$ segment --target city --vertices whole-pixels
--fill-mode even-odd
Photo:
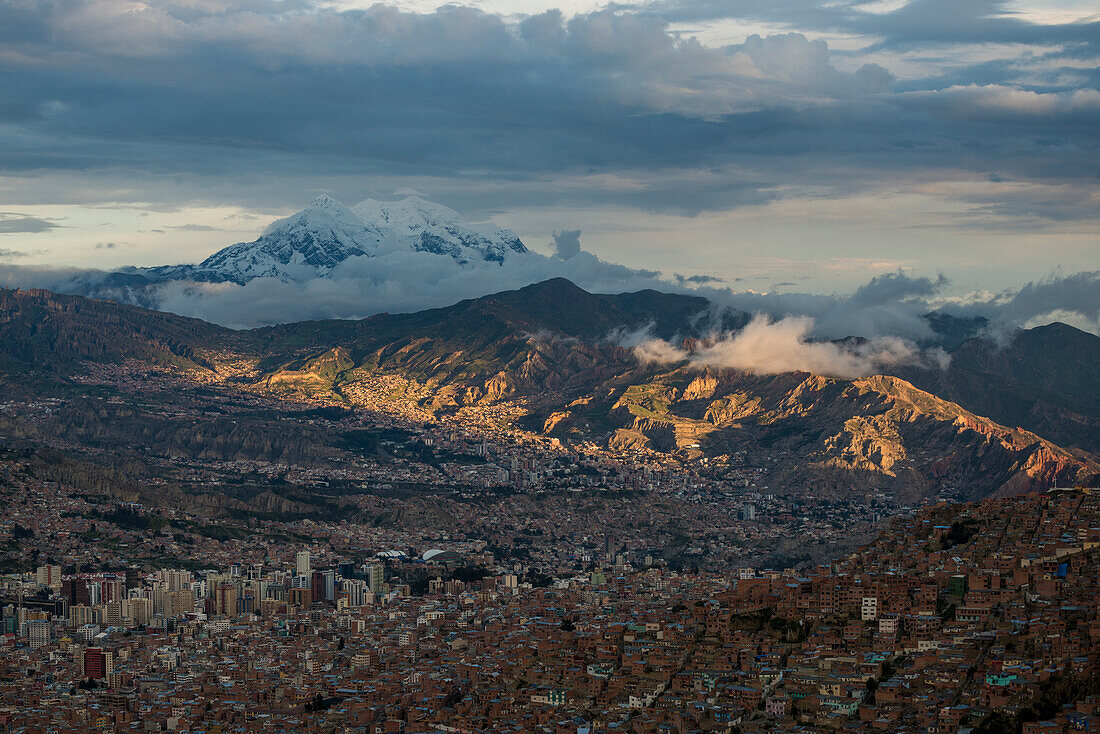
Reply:
[[[963,505],[939,503],[888,525],[875,540],[833,563],[797,570],[742,567],[730,573],[670,570],[662,564],[609,553],[594,555],[587,570],[539,576],[526,567],[482,552],[430,549],[417,556],[383,550],[361,563],[331,550],[310,551],[286,542],[262,558],[253,553],[212,569],[190,570],[125,566],[78,573],[67,559],[3,578],[4,645],[0,649],[0,724],[6,731],[369,732],[592,732],[941,731],[997,731],[997,720],[1018,721],[1024,732],[1090,731],[1100,720],[1100,619],[1095,601],[1100,587],[1100,494],[1071,490]]]

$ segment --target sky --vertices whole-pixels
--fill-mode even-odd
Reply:
[[[351,202],[415,191],[478,220],[511,228],[535,251],[551,254],[555,232],[576,232],[583,249],[604,261],[681,277],[717,278],[734,291],[851,293],[872,279],[901,271],[917,278],[945,278],[944,296],[1003,291],[1100,267],[1100,14],[1092,0],[649,0],[603,3],[586,0],[490,0],[442,5],[430,0],[377,3],[347,0],[0,0],[0,267],[109,267],[194,262],[230,243],[254,239],[272,220],[302,208],[321,191]]]

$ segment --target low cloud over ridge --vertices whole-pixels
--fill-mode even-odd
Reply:
[[[404,312],[436,307],[557,277],[564,277],[593,292],[624,292],[648,288],[706,296],[712,307],[699,314],[695,328],[712,335],[690,351],[676,341],[657,338],[644,331],[611,337],[613,341],[631,348],[640,361],[667,364],[686,362],[699,367],[731,368],[761,375],[797,371],[849,379],[881,373],[899,365],[946,369],[950,357],[938,346],[926,315],[933,309],[962,318],[988,318],[984,331],[997,342],[1009,340],[1018,328],[1060,320],[1096,333],[1100,331],[1100,272],[1085,272],[1028,283],[1017,291],[948,299],[939,294],[950,283],[944,276],[922,277],[899,272],[878,276],[849,295],[741,293],[724,288],[606,262],[580,248],[580,232],[563,232],[569,257],[545,256],[530,252],[508,258],[504,263],[474,262],[460,267],[449,257],[424,252],[402,251],[346,259],[327,275],[295,283],[260,277],[244,284],[171,281],[140,293],[145,305],[238,328],[292,321],[332,318],[360,318],[383,312]],[[121,301],[142,302],[123,286],[104,294],[101,285],[108,274],[98,271],[56,270],[0,264],[0,285],[47,288],[63,292],[95,291]],[[722,332],[718,325],[732,313],[753,314],[743,329]]]
[[[725,333],[706,340],[700,348],[690,351],[664,340],[638,334],[624,341],[642,362],[671,363],[687,361],[694,365],[704,367],[731,368],[755,374],[774,374],[799,371],[822,375],[851,379],[881,372],[885,368],[901,365],[912,365],[945,368],[949,363],[949,356],[940,348],[922,349],[910,340],[894,336],[881,336],[870,339],[843,342],[813,341],[814,319],[807,316],[788,316],[776,321],[763,314],[758,314],[740,331]]]

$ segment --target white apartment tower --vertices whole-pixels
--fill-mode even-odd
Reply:
[[[296,576],[308,576],[311,572],[311,561],[309,551],[298,551],[296,558]]]

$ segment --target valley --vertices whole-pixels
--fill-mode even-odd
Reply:
[[[559,571],[614,548],[680,565],[788,565],[820,561],[866,535],[880,520],[938,502],[1013,495],[1051,486],[1095,485],[1100,469],[1090,452],[1063,448],[1023,428],[1009,428],[888,374],[850,380],[799,373],[771,375],[643,361],[612,335],[642,327],[686,344],[707,338],[690,325],[705,303],[701,299],[648,292],[610,296],[589,294],[565,281],[550,281],[433,311],[237,331],[136,307],[38,291],[0,292],[0,339],[14,347],[6,352],[2,378],[7,399],[0,407],[0,434],[7,448],[26,453],[35,476],[65,475],[72,491],[97,493],[99,503],[126,502],[248,532],[258,523],[281,535],[303,520],[378,528],[361,554],[403,544],[418,548],[449,537],[491,545],[500,556],[526,558],[537,568]],[[1096,349],[1097,338],[1070,333],[1072,350]],[[967,367],[991,384],[997,372]],[[783,538],[802,537],[797,549]],[[729,313],[731,325],[746,319]]]

